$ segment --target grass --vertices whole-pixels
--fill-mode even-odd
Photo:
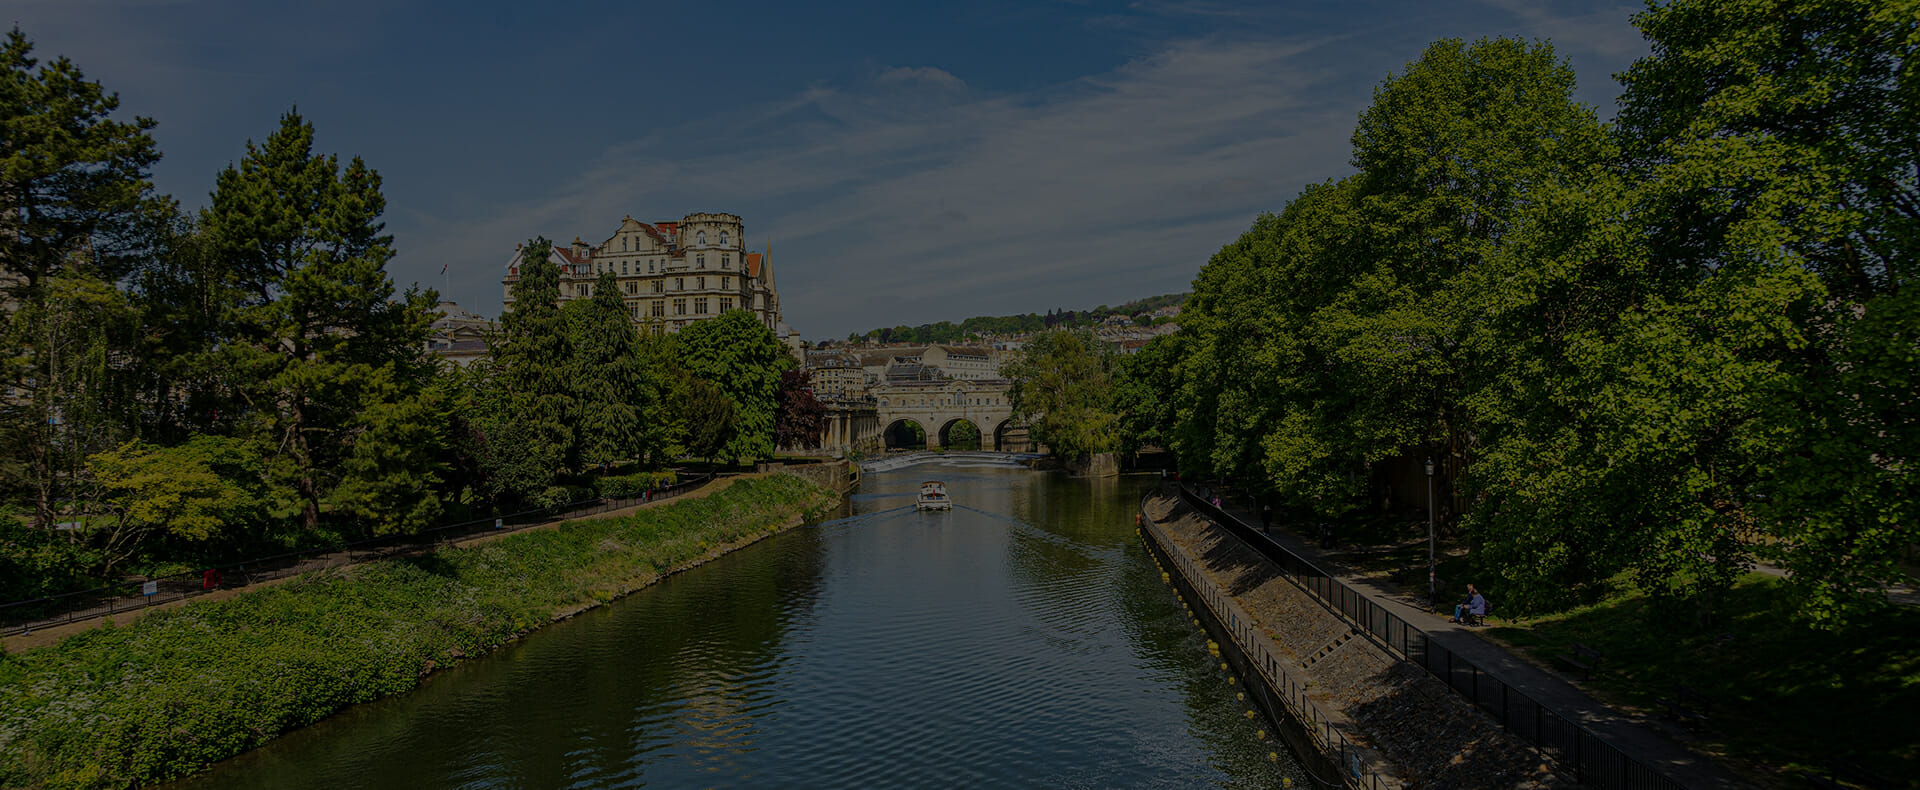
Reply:
[[[1920,740],[1914,737],[1920,698],[1920,610],[1897,606],[1842,632],[1821,632],[1799,625],[1786,615],[1789,594],[1779,579],[1752,573],[1731,590],[1716,627],[1700,633],[1687,623],[1662,623],[1650,617],[1647,597],[1629,592],[1583,608],[1489,630],[1491,634],[1546,664],[1577,641],[1598,650],[1605,657],[1587,687],[1609,704],[1658,716],[1658,698],[1671,696],[1674,683],[1692,687],[1713,702],[1709,720],[1695,737],[1705,752],[1724,754],[1768,784],[1804,787],[1803,775],[1822,774],[1836,759],[1851,762],[1905,787],[1920,787]]]
[[[711,553],[719,546],[776,530],[797,516],[828,504],[831,495],[793,476],[740,481],[710,496],[649,508],[629,517],[572,521],[555,529],[514,534],[488,543],[316,573],[222,601],[201,602],[144,617],[126,627],[99,627],[48,647],[0,657],[0,787],[92,788],[154,783],[188,774],[346,707],[410,689],[432,670],[486,652],[579,607],[612,599],[639,581]]]

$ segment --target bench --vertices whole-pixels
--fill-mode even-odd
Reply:
[[[1674,691],[1673,696],[1660,698],[1656,701],[1666,710],[1665,717],[1679,722],[1689,729],[1696,729],[1705,722],[1711,711],[1712,701],[1697,691],[1683,684],[1676,683],[1673,687]]]
[[[1574,643],[1571,647],[1571,652],[1557,655],[1556,659],[1572,668],[1580,670],[1584,679],[1590,679],[1592,673],[1599,663],[1602,657],[1599,652],[1581,643]]]

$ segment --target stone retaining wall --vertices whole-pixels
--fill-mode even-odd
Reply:
[[[1306,724],[1336,732],[1358,748],[1332,756],[1353,774],[1351,762],[1358,755],[1363,767],[1389,781],[1412,787],[1560,787],[1572,785],[1551,771],[1531,748],[1509,737],[1493,722],[1422,670],[1403,661],[1357,633],[1350,624],[1284,577],[1268,560],[1173,497],[1150,497],[1145,503],[1148,531],[1175,560],[1174,564],[1197,590],[1214,590],[1219,601],[1208,601],[1230,626],[1231,638],[1281,696],[1296,688],[1319,721]]]

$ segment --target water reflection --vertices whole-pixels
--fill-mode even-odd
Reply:
[[[356,709],[235,760],[184,786],[552,788],[664,786],[1277,786],[1290,768],[1266,760],[1274,742],[1262,742],[1204,649],[1204,638],[1183,616],[1133,536],[1133,504],[1146,480],[1087,481],[1006,468],[918,467],[869,476],[844,519],[770,539],[436,677],[417,692]],[[920,479],[942,478],[960,507],[951,513],[921,513],[910,507]]]

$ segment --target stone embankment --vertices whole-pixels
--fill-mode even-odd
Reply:
[[[1187,580],[1195,587],[1222,590],[1253,622],[1232,634],[1242,652],[1255,656],[1273,655],[1282,666],[1262,671],[1269,683],[1294,683],[1305,687],[1305,695],[1327,724],[1361,749],[1370,769],[1409,788],[1547,788],[1572,786],[1542,762],[1532,748],[1507,736],[1500,727],[1421,669],[1397,658],[1288,580],[1271,562],[1173,497],[1150,497],[1145,504],[1146,515],[1159,528],[1147,531],[1151,538],[1169,543],[1161,548],[1190,560],[1175,565],[1204,578]]]

